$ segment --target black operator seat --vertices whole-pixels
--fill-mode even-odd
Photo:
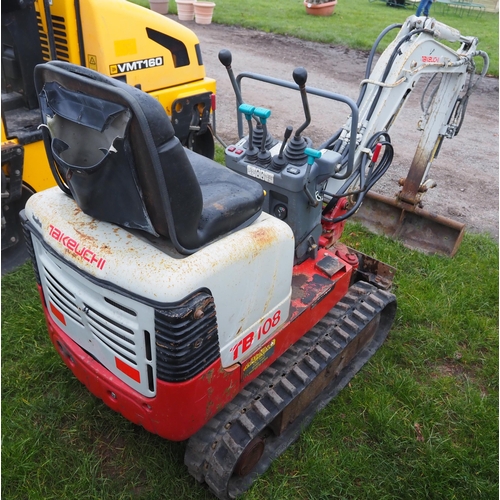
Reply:
[[[74,199],[83,212],[97,219],[148,232],[153,235],[168,237],[180,254],[189,254],[220,237],[250,225],[261,213],[265,193],[259,183],[235,173],[211,160],[185,149],[175,135],[171,122],[158,100],[136,88],[88,69],[65,62],[53,61],[35,67],[35,79],[42,115],[45,145],[53,173],[61,189]]]

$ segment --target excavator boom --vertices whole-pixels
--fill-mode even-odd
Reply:
[[[380,57],[372,72],[362,81],[358,104],[359,112],[356,145],[351,142],[351,117],[347,122],[339,136],[326,145],[344,154],[355,146],[353,172],[359,171],[367,151],[373,149],[373,145],[381,134],[386,141],[390,141],[389,133],[404,105],[420,78],[428,79],[421,101],[422,114],[417,123],[417,127],[422,133],[406,178],[401,180],[402,187],[396,198],[392,199],[368,193],[356,217],[373,230],[400,238],[408,246],[430,252],[438,252],[452,256],[458,249],[464,230],[464,225],[422,210],[421,206],[423,193],[435,184],[428,177],[433,160],[437,157],[444,138],[454,138],[460,130],[469,97],[478,81],[486,73],[488,66],[488,55],[482,51],[477,50],[478,38],[463,36],[456,30],[430,18],[411,16],[407,20],[396,37]],[[343,180],[330,179],[326,194],[335,195],[340,188],[347,192],[360,189],[360,176],[351,180],[350,186],[341,188]],[[481,75],[474,79],[476,57],[482,57],[484,62]],[[441,42],[460,43],[459,49],[455,50]]]

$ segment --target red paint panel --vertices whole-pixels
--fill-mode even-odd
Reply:
[[[66,326],[66,322],[64,316],[61,311],[60,311],[56,308],[52,302],[50,302],[50,307],[51,311],[54,315],[62,324]]]
[[[242,383],[241,376],[241,365],[237,364],[229,369],[223,369],[219,359],[203,372],[192,379],[181,383],[168,383],[156,380],[156,397],[148,398],[138,393],[91,357],[66,335],[44,307],[50,337],[66,364],[74,374],[93,394],[127,419],[151,432],[173,441],[186,440],[196,432],[240,392],[243,387],[258,375],[327,313],[346,293],[349,287],[352,267],[348,264],[327,282],[327,276],[317,269],[314,260],[309,260],[295,268],[294,275],[299,278],[300,286],[296,289],[290,317],[283,327],[268,341],[275,342],[262,364],[256,367]],[[134,380],[139,381],[140,372],[116,358],[116,366]],[[318,253],[318,260],[330,253],[322,248]],[[268,348],[269,343],[262,348]],[[62,345],[64,349],[56,347]]]
[[[93,394],[114,410],[120,413],[128,420],[164,438],[174,441],[182,441],[187,439],[200,429],[208,420],[222,409],[241,390],[239,365],[231,371],[224,370],[218,360],[200,374],[188,381],[180,383],[168,383],[157,380],[157,397],[149,398],[138,393],[89,355],[70,339],[52,318],[45,307],[45,316],[51,340],[67,366],[73,373],[88,389]]]
[[[116,367],[130,378],[138,383],[140,383],[140,372],[136,369],[127,364],[120,359],[116,357],[115,358]]]

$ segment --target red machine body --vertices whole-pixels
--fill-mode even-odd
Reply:
[[[55,321],[48,311],[41,287],[40,292],[50,338],[65,363],[77,378],[97,397],[101,399],[111,408],[120,413],[128,420],[168,440],[177,441],[185,440],[192,436],[229,402],[250,382],[259,375],[333,308],[347,292],[353,273],[353,265],[335,258],[334,249],[321,249],[315,261],[310,259],[294,267],[292,293],[292,306],[290,315],[284,326],[247,360],[224,369],[219,359],[194,378],[185,382],[169,383],[157,379],[157,392],[154,398],[144,397],[110,372],[72,340],[63,330],[64,313],[58,311],[59,321]],[[352,258],[357,262],[357,257],[351,253]],[[51,304],[51,309],[58,309]]]

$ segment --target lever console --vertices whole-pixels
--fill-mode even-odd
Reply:
[[[227,147],[225,153],[225,162],[227,167],[247,177],[251,177],[259,182],[267,193],[263,207],[264,211],[286,222],[292,228],[295,239],[295,259],[296,263],[302,262],[307,258],[315,255],[319,238],[322,232],[321,225],[322,198],[320,185],[332,175],[341,158],[339,153],[329,150],[317,151],[306,147],[305,153],[308,160],[299,166],[289,163],[279,169],[274,168],[273,162],[266,166],[248,160],[247,138],[245,137],[236,144]],[[278,157],[282,143],[278,142],[268,153],[273,160]]]
[[[257,107],[241,102],[238,109],[245,117],[249,126],[249,135],[240,139],[236,144],[228,146],[225,151],[225,162],[227,167],[245,176],[250,177],[259,182],[267,193],[262,210],[286,222],[292,229],[295,239],[295,260],[296,264],[316,255],[318,247],[318,242],[322,232],[321,220],[322,204],[322,183],[328,180],[341,160],[341,154],[330,150],[317,151],[311,148],[311,141],[301,136],[302,131],[310,124],[310,116],[305,87],[307,73],[302,67],[294,72],[294,79],[299,86],[306,120],[298,129],[291,139],[292,127],[287,127],[283,141],[269,141],[267,130],[271,112],[265,108]],[[226,65],[238,99],[239,89],[230,69]],[[225,50],[223,59],[227,62],[230,58]],[[252,127],[252,116],[257,122],[257,128]],[[265,136],[268,140],[262,141]]]

